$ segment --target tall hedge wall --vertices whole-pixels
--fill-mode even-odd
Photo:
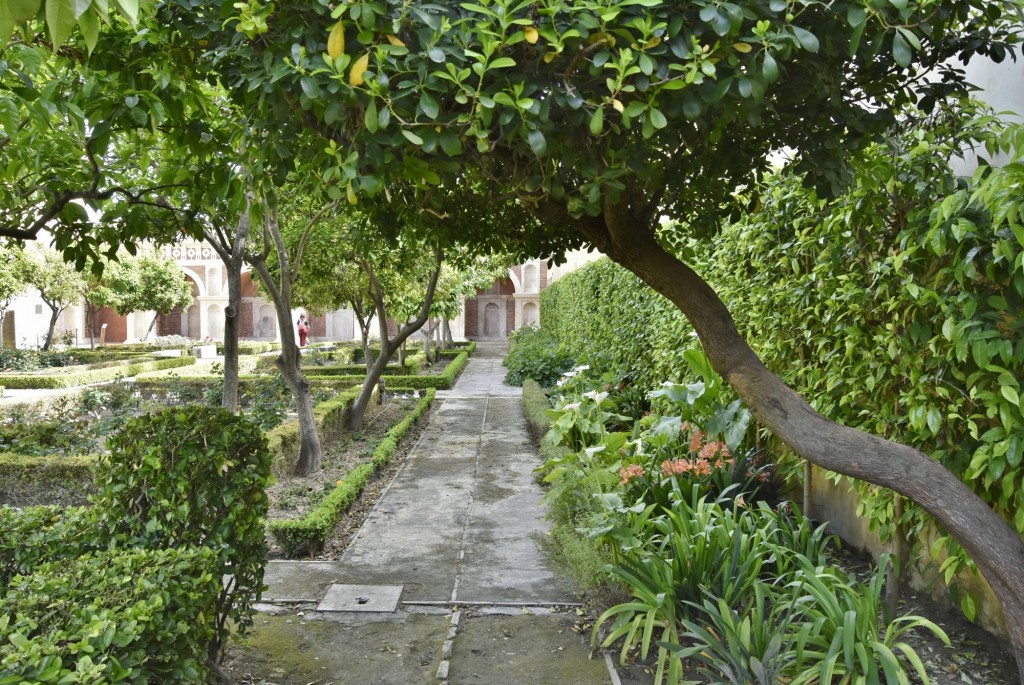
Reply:
[[[1024,361],[1024,164],[1012,164],[1001,170],[981,169],[970,184],[949,172],[949,154],[961,141],[939,123],[931,130],[906,132],[868,154],[857,169],[859,182],[845,198],[826,204],[794,178],[781,176],[761,190],[760,210],[724,230],[707,249],[667,230],[667,238],[716,289],[733,314],[741,332],[766,364],[821,412],[839,422],[915,446],[941,461],[1024,534],[1024,420],[1020,405]],[[625,270],[604,259],[565,276],[542,294],[541,325],[582,358],[621,370],[633,369],[650,388],[665,379],[679,380],[691,328],[678,311]],[[862,514],[872,519],[884,540],[894,524],[891,493],[860,486],[865,499]],[[941,536],[933,552],[948,580],[969,561],[950,539]],[[919,510],[909,509],[903,522],[916,535],[927,522]],[[992,134],[966,126],[968,133],[992,140]]]

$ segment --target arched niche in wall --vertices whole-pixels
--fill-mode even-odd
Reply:
[[[539,308],[537,304],[533,302],[528,302],[523,305],[522,315],[523,319],[523,325],[539,326]]]
[[[539,267],[535,264],[528,264],[524,266],[523,273],[523,288],[525,293],[534,293],[539,292]]]

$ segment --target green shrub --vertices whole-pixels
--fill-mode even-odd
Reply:
[[[147,372],[193,365],[197,361],[192,357],[180,357],[122,364],[110,367],[41,375],[4,375],[0,378],[6,388],[29,389],[52,389],[73,387],[86,384],[112,380],[122,376],[132,376]]]
[[[281,343],[277,342],[241,341],[238,344],[239,355],[251,355],[262,354],[281,349]],[[216,342],[217,352],[220,355],[224,355],[223,341]]]
[[[544,391],[536,381],[528,378],[522,382],[522,403],[530,428],[531,434],[538,439],[542,438],[551,426],[551,421],[547,414],[551,407],[550,400]]]
[[[530,377],[543,387],[553,387],[562,375],[574,365],[574,358],[561,347],[556,339],[545,331],[531,326],[527,326],[515,331],[509,338],[513,344],[503,364],[509,369],[504,380],[507,385],[521,386],[524,380]]]
[[[132,419],[110,441],[111,454],[100,462],[98,480],[101,492],[97,500],[99,525],[113,545],[150,548],[206,547],[215,551],[214,576],[226,578],[216,604],[214,637],[209,646],[209,658],[218,659],[229,635],[229,621],[243,633],[252,622],[253,606],[261,594],[266,551],[264,524],[269,502],[265,489],[270,475],[271,459],[263,433],[248,420],[221,409],[184,406]]]
[[[158,683],[189,685],[209,681],[204,648],[215,638],[216,626],[208,618],[215,611],[222,578],[215,572],[217,549],[183,549],[98,551],[80,557],[42,564],[26,575],[15,577],[0,602],[0,683]]]
[[[0,509],[0,597],[4,593],[14,575],[30,574],[39,564],[75,558],[102,545],[96,538],[94,511],[84,507],[31,506],[20,510],[5,506]]]
[[[359,375],[365,375],[366,369],[365,365],[359,364],[335,364],[337,365],[313,366],[304,366],[302,370],[307,377],[332,376]],[[404,371],[403,367],[396,363],[389,363],[386,367],[386,373],[400,374]]]
[[[346,474],[339,485],[332,489],[323,500],[301,519],[279,520],[271,521],[267,530],[288,557],[309,556],[320,550],[341,516],[361,493],[375,472],[390,463],[401,439],[416,422],[428,411],[436,396],[436,391],[429,388],[425,397],[420,400],[412,413],[390,429],[375,449],[370,463],[357,466]]]
[[[61,456],[35,456],[0,452],[0,503],[18,507],[48,504],[68,506],[85,504],[89,495],[95,492],[95,467],[98,459],[93,455]]]

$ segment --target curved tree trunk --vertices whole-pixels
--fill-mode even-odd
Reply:
[[[443,253],[439,248],[435,253],[435,268],[431,274],[420,311],[415,319],[401,326],[393,339],[389,337],[387,331],[387,314],[385,308],[383,291],[370,266],[364,263],[364,268],[372,285],[377,318],[381,328],[381,352],[369,371],[359,394],[350,411],[348,423],[349,430],[356,431],[361,430],[366,409],[372,396],[374,390],[395,350],[402,350],[408,337],[421,328],[428,320],[443,260]]]
[[[278,319],[282,348],[277,364],[291,392],[296,405],[300,427],[300,450],[293,474],[298,475],[309,475],[319,470],[322,459],[322,447],[314,418],[309,383],[301,372],[301,353],[296,341],[296,329],[292,322],[291,291],[301,257],[301,247],[293,262],[290,258],[282,237],[275,208],[265,207],[263,231],[264,251],[258,255],[247,254],[245,258],[257,273],[273,302]],[[280,283],[276,282],[266,266],[266,258],[272,246],[276,249],[281,273]],[[305,231],[307,235],[310,228],[328,208],[309,219]]]
[[[51,316],[49,322],[48,329],[45,341],[41,349],[45,351],[50,349],[52,342],[57,321],[62,310],[52,306],[50,306],[51,310]]]
[[[1021,677],[1024,684],[1024,570],[1024,542],[1018,534],[949,470],[919,450],[838,424],[820,414],[767,368],[740,335],[727,308],[714,291],[695,271],[662,248],[647,222],[631,220],[625,207],[609,206],[602,217],[580,220],[581,231],[602,251],[673,302],[691,322],[715,370],[733,387],[758,419],[798,455],[823,468],[891,489],[918,503],[964,547],[993,588],[1002,605]]]

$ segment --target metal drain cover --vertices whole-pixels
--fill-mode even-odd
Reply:
[[[332,584],[317,607],[317,611],[326,612],[392,612],[396,611],[404,585],[360,585]]]

